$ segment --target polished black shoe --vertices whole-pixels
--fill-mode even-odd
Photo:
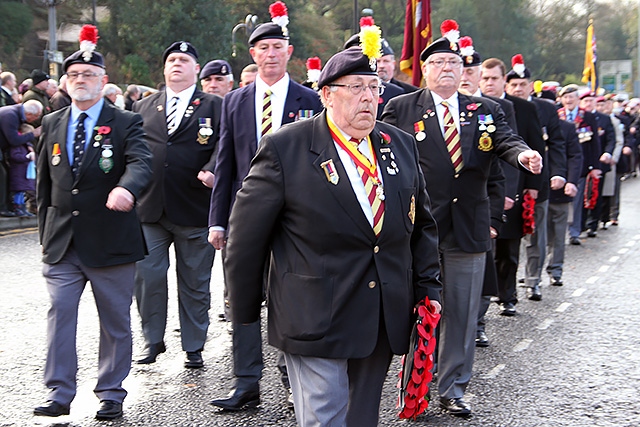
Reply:
[[[34,411],[34,415],[40,416],[57,417],[63,415],[69,415],[70,411],[70,407],[51,400],[49,400],[42,405],[35,408]]]
[[[515,316],[516,314],[516,309],[514,304],[512,303],[506,302],[508,303],[501,303],[500,306],[500,315],[507,316]]]
[[[135,362],[138,364],[150,364],[155,362],[158,355],[165,352],[166,348],[164,342],[146,345],[145,349],[140,359]]]
[[[539,285],[535,285],[527,288],[526,292],[528,300],[539,301],[543,298],[542,297],[541,291]]]
[[[201,353],[201,351],[196,351],[194,352],[186,352],[186,358],[184,363],[184,367],[187,368],[202,368],[204,365],[203,359]]]
[[[489,345],[489,341],[488,337],[484,331],[478,331],[476,335],[475,343],[476,347],[488,347]]]
[[[243,390],[234,389],[227,398],[219,399],[214,399],[209,403],[213,405],[228,411],[241,411],[241,410],[255,407],[260,404],[260,395],[258,390]]]
[[[587,237],[592,238],[598,237],[597,236],[597,232],[593,230],[589,230],[587,233]]]
[[[122,407],[122,403],[116,401],[110,400],[101,400],[99,408],[96,414],[95,418],[99,420],[109,420],[121,417],[123,414]]]
[[[577,237],[570,237],[570,244],[573,245],[581,245],[581,242],[579,238]]]
[[[440,397],[440,407],[452,415],[465,417],[471,415],[471,409],[469,405],[461,398],[451,398],[449,399]]]
[[[562,286],[563,284],[562,279],[559,277],[552,277],[550,281],[550,284],[554,286]]]

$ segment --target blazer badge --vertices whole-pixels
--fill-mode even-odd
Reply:
[[[415,222],[415,206],[416,208],[415,201],[415,195],[412,195],[411,198],[410,205],[410,209],[408,213],[408,216],[412,224],[416,223]]]
[[[208,144],[208,139],[212,136],[213,132],[211,125],[211,118],[199,118],[199,126],[200,126],[197,138],[198,143],[202,145]]]
[[[56,166],[60,164],[61,159],[61,155],[60,144],[58,143],[54,143],[52,151],[52,157],[51,162],[53,166]]]
[[[327,180],[334,185],[337,185],[339,181],[339,177],[332,159],[329,160],[324,162],[320,165],[323,170],[324,170]]]

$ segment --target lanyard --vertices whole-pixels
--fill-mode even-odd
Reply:
[[[327,116],[327,121],[329,126],[329,130],[335,142],[345,151],[358,167],[362,169],[372,180],[375,186],[380,186],[381,184],[377,174],[377,167],[375,154],[373,150],[373,146],[370,138],[368,135],[367,138],[370,152],[373,158],[373,162],[370,162],[368,158],[359,151],[355,145],[347,141],[331,120]]]

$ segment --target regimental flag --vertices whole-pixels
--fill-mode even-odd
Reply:
[[[592,92],[596,91],[598,87],[597,76],[597,61],[596,38],[594,30],[593,20],[591,18],[587,29],[586,46],[584,66],[582,77],[582,83],[589,84]]]
[[[420,54],[432,40],[431,17],[431,9],[430,0],[407,0],[407,4],[405,20],[404,40],[400,65],[400,70],[412,77],[412,85],[420,87],[422,78],[421,67]]]

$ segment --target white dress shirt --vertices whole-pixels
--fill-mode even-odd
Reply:
[[[281,127],[284,110],[290,79],[288,73],[285,73],[284,77],[270,87],[261,79],[259,75],[256,75],[255,86],[255,103],[256,137],[259,144],[261,138],[262,118],[262,107],[264,94],[267,89],[270,89],[272,93],[271,97],[272,119],[272,128],[271,132],[275,132]]]

